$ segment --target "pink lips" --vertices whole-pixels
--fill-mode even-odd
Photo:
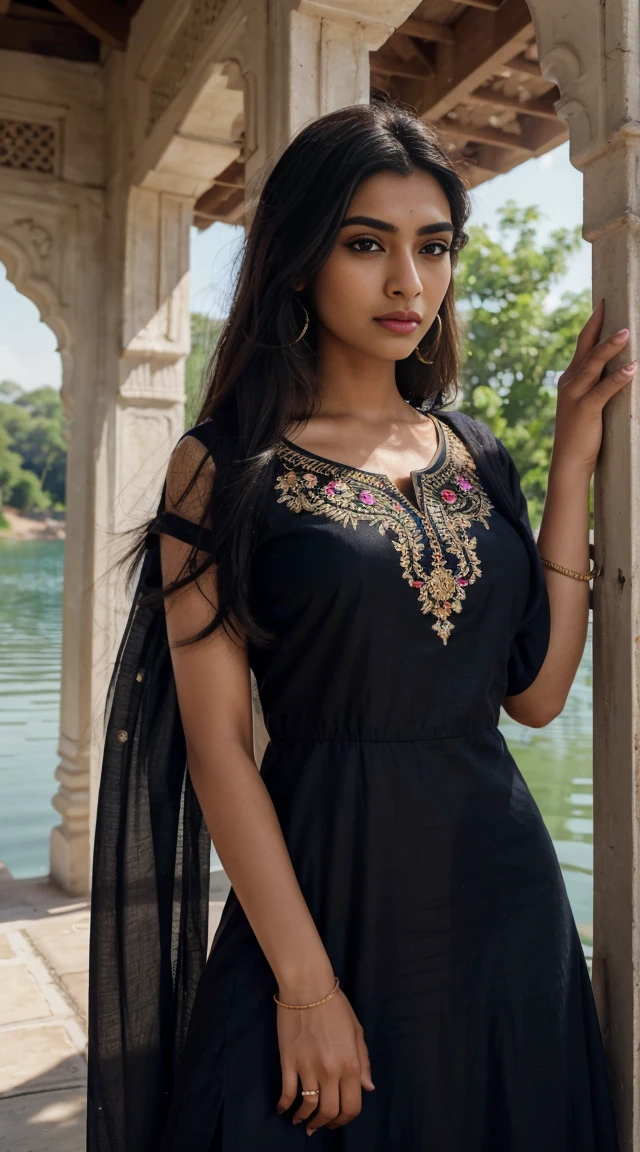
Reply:
[[[376,322],[389,331],[401,334],[411,334],[416,330],[421,322],[421,318],[416,312],[408,312],[396,311],[374,318]]]

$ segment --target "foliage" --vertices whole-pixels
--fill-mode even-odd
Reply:
[[[511,199],[499,211],[499,240],[493,240],[483,226],[469,227],[469,243],[461,252],[456,278],[464,351],[459,405],[462,410],[488,424],[510,451],[519,470],[533,524],[540,522],[553,441],[557,378],[571,360],[578,335],[591,311],[591,290],[563,293],[559,306],[548,312],[545,305],[550,291],[567,270],[569,258],[580,246],[580,228],[554,230],[544,244],[536,237],[542,213],[534,206],[520,207]]]
[[[185,428],[191,428],[197,421],[203,398],[204,374],[211,355],[215,348],[224,320],[213,319],[200,313],[191,313],[191,351],[185,365],[185,387],[186,393]]]
[[[48,385],[32,391],[25,391],[21,386],[10,381],[0,382],[0,492],[0,504],[9,504],[25,512],[64,504],[65,496],[66,445],[64,435],[64,414],[59,392]]]

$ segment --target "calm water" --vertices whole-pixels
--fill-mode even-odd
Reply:
[[[54,775],[57,763],[61,645],[63,562],[63,542],[22,542],[0,541],[0,859],[17,878],[48,873],[48,849],[49,831],[60,819],[51,806],[51,799],[57,787]]]
[[[48,871],[48,840],[50,829],[59,820],[50,803],[55,788],[56,747],[58,726],[63,546],[62,542],[0,542],[0,858],[16,877],[43,875]],[[591,943],[592,905],[592,840],[591,637],[564,713],[543,731],[522,728],[505,717],[501,726],[512,751],[542,811],[556,846],[574,911],[587,952]]]

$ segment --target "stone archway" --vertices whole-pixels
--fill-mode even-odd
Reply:
[[[51,328],[57,339],[63,372],[61,395],[67,419],[67,529],[64,560],[63,635],[60,729],[56,775],[58,790],[52,801],[62,820],[51,834],[51,874],[71,892],[86,891],[88,879],[89,750],[91,742],[86,718],[91,715],[93,641],[83,611],[90,601],[93,576],[93,527],[90,514],[93,487],[90,463],[94,453],[95,436],[91,393],[98,389],[95,349],[99,342],[99,279],[97,271],[102,225],[102,199],[100,193],[79,191],[74,195],[51,196],[45,183],[41,189],[26,188],[23,174],[3,173],[4,192],[0,204],[0,259],[5,264],[9,281],[37,306],[42,320]]]

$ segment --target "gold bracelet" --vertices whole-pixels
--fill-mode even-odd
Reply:
[[[601,569],[595,566],[588,574],[579,573],[540,556],[542,564],[564,575],[583,581],[590,581],[601,575]]]
[[[307,1004],[287,1004],[279,1000],[276,993],[272,997],[278,1005],[284,1008],[300,1010],[314,1007],[324,1003],[333,997],[339,986],[339,980],[336,976],[333,989],[327,996],[320,1000]]]

